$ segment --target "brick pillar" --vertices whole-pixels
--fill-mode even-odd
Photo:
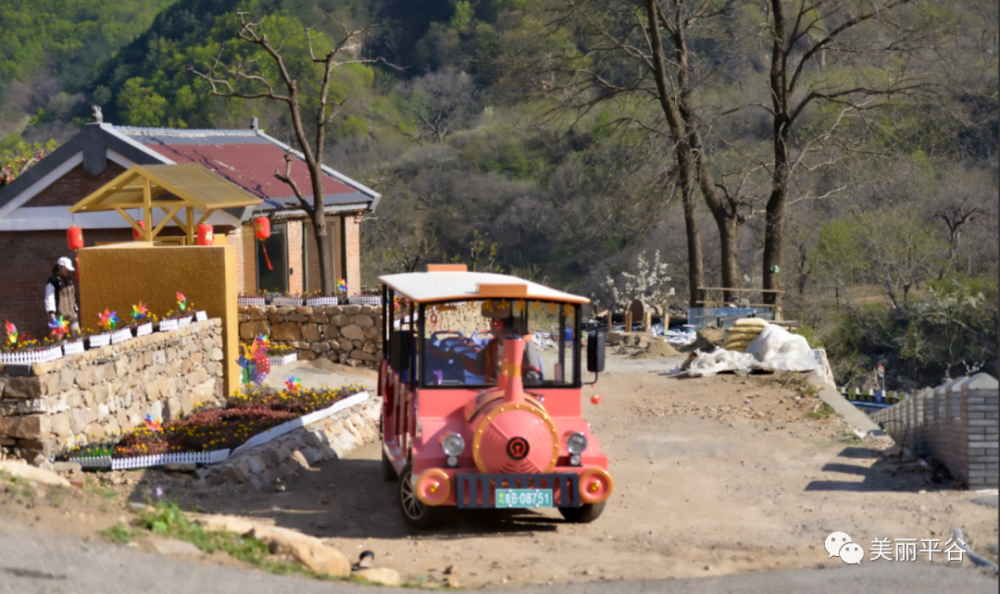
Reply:
[[[290,270],[289,281],[289,293],[303,293],[305,276],[304,259],[302,251],[303,243],[303,221],[287,221],[287,243],[288,265]]]
[[[352,215],[344,215],[345,223],[345,235],[344,242],[346,249],[346,255],[347,269],[346,278],[350,295],[355,295],[360,294],[361,290],[360,253],[360,222],[363,215],[359,213]]]
[[[228,232],[227,237],[228,244],[235,246],[236,262],[236,284],[238,292],[242,292],[245,286],[245,282],[243,244],[243,233],[246,226],[239,226]]]

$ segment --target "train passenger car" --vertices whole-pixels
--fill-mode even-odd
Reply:
[[[381,276],[384,353],[389,353],[380,364],[378,393],[383,397],[381,428],[383,442],[382,467],[386,481],[397,481],[399,507],[408,525],[427,529],[440,523],[452,509],[556,507],[568,522],[590,522],[599,517],[613,488],[608,462],[582,413],[581,306],[589,300],[512,276],[466,271],[464,266],[430,265],[428,271]],[[590,334],[586,353],[588,373],[603,370],[604,334]]]

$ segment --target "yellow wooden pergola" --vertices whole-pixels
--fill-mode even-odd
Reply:
[[[83,212],[116,211],[138,232],[142,234],[145,241],[151,242],[171,220],[186,233],[188,244],[193,246],[197,227],[206,221],[215,210],[259,205],[262,201],[257,197],[199,164],[177,164],[172,165],[135,165],[70,208],[71,213]],[[127,213],[125,209],[142,209],[145,230]],[[159,207],[166,215],[157,226],[153,228],[153,211]],[[196,222],[194,210],[203,211],[201,216]],[[184,221],[177,217],[183,209]]]

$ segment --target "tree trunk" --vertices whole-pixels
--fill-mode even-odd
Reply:
[[[699,228],[696,215],[694,191],[690,184],[692,180],[689,179],[687,183],[682,182],[684,218],[687,238],[688,260],[689,307],[697,307],[699,301],[703,299],[702,293],[699,289],[704,283],[704,269],[702,248]]]
[[[687,131],[667,81],[665,58],[659,27],[660,17],[659,8],[656,0],[645,0],[645,4],[649,26],[650,47],[653,57],[654,77],[657,87],[658,99],[675,143],[675,151],[680,177],[680,182],[683,199],[688,251],[689,275],[689,307],[696,307],[702,298],[699,288],[704,285],[703,270],[703,257],[699,230],[696,217],[694,195],[697,182]]]
[[[775,164],[772,179],[772,190],[766,206],[765,240],[763,256],[763,289],[773,291],[781,290],[780,265],[782,250],[784,214],[787,197],[790,164],[788,158],[789,127],[782,118],[775,118],[775,135],[774,144]],[[764,293],[764,303],[773,304],[780,304],[779,293]]]
[[[785,49],[788,26],[782,0],[771,0],[774,25],[771,66],[769,79],[774,115],[773,133],[774,165],[772,176],[772,189],[766,206],[765,239],[763,258],[763,289],[773,291],[781,290],[781,283],[778,269],[781,258],[784,210],[786,205],[790,170],[789,155],[790,129],[791,123],[787,82],[787,55]],[[764,303],[780,304],[780,293],[764,293]]]
[[[687,145],[694,160],[692,164],[699,188],[716,221],[720,235],[722,284],[724,288],[739,288],[738,263],[738,226],[737,213],[727,211],[718,195],[699,131],[697,119],[692,104],[689,68],[689,53],[684,35],[684,26],[680,23],[676,23],[672,37],[674,44],[674,58],[677,68],[679,97],[677,107],[686,135]],[[723,299],[729,299],[734,293],[725,290]]]
[[[324,295],[334,295],[335,287],[330,245],[331,238],[327,231],[325,216],[319,215],[314,215],[312,228],[315,238],[315,242],[318,253],[322,290]]]

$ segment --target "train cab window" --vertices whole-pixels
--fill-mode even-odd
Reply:
[[[493,299],[426,305],[423,310],[423,329],[422,344],[424,385],[430,387],[471,387],[496,385],[503,357],[504,337],[515,335],[525,338],[525,348],[521,363],[522,379],[525,386],[571,387],[578,384],[576,360],[579,354],[573,343],[577,310],[573,305],[533,300],[513,300]]]

